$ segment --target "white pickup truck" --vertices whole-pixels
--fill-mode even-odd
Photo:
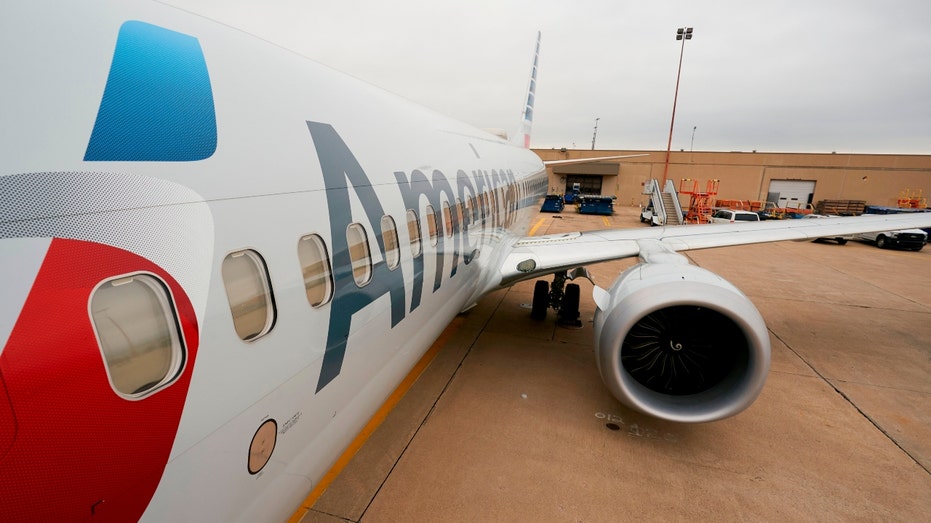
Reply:
[[[874,242],[878,248],[900,247],[915,251],[920,251],[927,243],[927,233],[920,229],[908,229],[904,230],[866,233],[860,233],[855,235],[856,239]]]

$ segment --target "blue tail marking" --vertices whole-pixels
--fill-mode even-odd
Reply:
[[[205,60],[198,40],[193,37],[139,21],[127,21],[121,26],[106,85],[84,160],[89,161],[194,161],[208,158],[215,152],[217,144],[217,130],[213,96]]]

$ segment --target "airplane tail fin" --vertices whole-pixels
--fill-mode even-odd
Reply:
[[[540,48],[541,32],[538,30],[532,64],[526,101],[522,114],[519,130],[513,137],[512,142],[516,145],[526,148],[530,148],[530,136],[533,114],[537,72],[538,68]]]

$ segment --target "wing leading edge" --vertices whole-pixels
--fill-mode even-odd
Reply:
[[[657,228],[614,229],[520,238],[512,246],[500,265],[501,285],[509,285],[521,281],[590,264],[638,256],[648,263],[660,263],[673,260],[671,256],[677,252],[700,249],[790,240],[800,241],[859,233],[931,227],[931,213],[879,215],[802,220],[775,221],[680,226]]]

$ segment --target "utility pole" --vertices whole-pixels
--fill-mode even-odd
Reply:
[[[591,149],[594,150],[595,148],[596,137],[597,135],[598,121],[601,119],[597,117],[596,116],[595,120],[593,136]]]
[[[693,27],[685,27],[677,29],[676,39],[681,41],[680,57],[677,76],[673,107],[667,148],[662,186],[664,186],[667,178],[672,138],[679,85],[685,41],[691,39],[693,34]]]

